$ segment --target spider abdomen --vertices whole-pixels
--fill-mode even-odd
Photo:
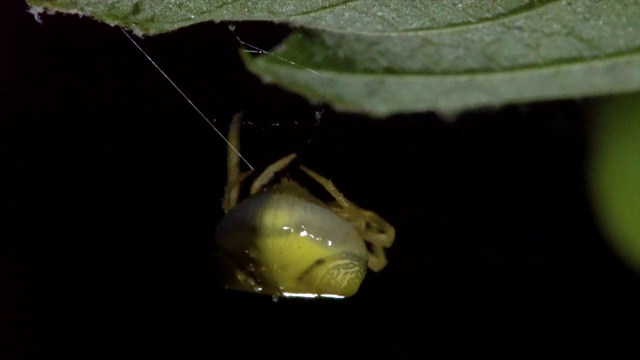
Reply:
[[[349,296],[356,292],[366,273],[367,265],[367,250],[361,237],[353,226],[318,201],[312,201],[306,196],[280,191],[267,191],[244,200],[228,212],[218,225],[216,233],[216,241],[220,249],[219,258],[223,271],[221,280],[226,287],[251,292],[260,292],[273,295]]]

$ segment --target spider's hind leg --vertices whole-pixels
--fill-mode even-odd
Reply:
[[[319,183],[335,198],[338,205],[332,208],[337,214],[352,224],[358,231],[364,240],[370,245],[369,251],[368,267],[375,272],[382,270],[387,265],[387,261],[384,249],[390,247],[393,243],[395,236],[395,228],[374,212],[360,208],[345,197],[335,186],[332,181],[301,165],[302,170]]]

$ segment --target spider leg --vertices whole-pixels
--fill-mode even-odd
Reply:
[[[238,152],[232,149],[240,150],[240,129],[242,113],[237,113],[232,119],[229,129],[228,138],[230,145],[227,152],[227,181],[223,201],[223,210],[227,212],[237,205],[238,201],[241,183],[246,178],[254,171],[250,170],[244,173],[240,173],[239,163],[240,159]],[[267,167],[257,178],[253,183],[250,190],[251,195],[256,193],[269,182],[273,179],[275,173],[281,170],[290,164],[290,163],[297,155],[294,153],[280,159]]]
[[[363,233],[363,239],[372,245],[368,265],[370,269],[377,272],[383,269],[388,263],[384,249],[384,248],[388,248],[393,244],[395,237],[395,228],[374,212],[367,210],[361,210],[366,223],[366,229]]]
[[[227,185],[226,183],[223,204],[223,209],[226,213],[237,204],[238,200],[241,181],[252,172],[250,172],[240,175],[239,162],[239,156],[237,152],[232,150],[232,146],[239,151],[240,149],[240,124],[242,113],[236,113],[233,117],[229,127],[228,138],[230,145],[227,150]]]
[[[223,200],[223,204],[222,206],[225,213],[226,213],[230,210],[237,205],[238,194],[242,181],[246,178],[251,174],[252,174],[253,170],[250,170],[241,174],[239,177],[232,181],[227,183],[225,187],[225,191]]]
[[[302,170],[312,178],[324,187],[336,200],[347,212],[351,213],[350,209],[357,207],[347,199],[335,186],[332,181],[324,177],[304,166],[300,166],[301,170]]]
[[[387,261],[384,249],[390,247],[393,243],[395,236],[395,229],[377,214],[371,211],[362,209],[347,199],[335,186],[330,180],[301,165],[302,170],[319,183],[335,198],[339,207],[335,206],[331,208],[339,215],[353,224],[358,229],[364,240],[371,245],[369,252],[368,267],[375,272],[382,270],[387,265]]]
[[[268,183],[272,180],[276,172],[280,171],[286,167],[294,160],[297,155],[295,152],[278,160],[267,167],[256,179],[253,183],[250,190],[251,195],[255,194]]]
[[[387,248],[392,246],[395,238],[395,228],[373,211],[362,209],[362,215],[363,215],[369,230],[368,241],[375,242]]]

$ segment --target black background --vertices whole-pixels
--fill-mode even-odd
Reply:
[[[443,122],[432,114],[397,116],[382,122],[332,111],[327,105],[311,106],[304,99],[264,84],[244,70],[238,56],[239,43],[225,25],[205,24],[138,41],[224,133],[231,114],[244,109],[243,153],[257,168],[295,150],[306,165],[329,177],[354,202],[379,213],[397,228],[396,243],[388,253],[390,265],[379,274],[370,274],[355,297],[339,301],[272,300],[263,296],[223,291],[213,280],[210,257],[216,222],[223,216],[220,204],[225,178],[225,145],[118,29],[76,16],[43,16],[39,25],[20,2],[3,1],[0,10],[0,237],[0,354],[10,358],[67,358],[75,353],[86,359],[123,358],[193,358],[278,356],[287,358],[384,357],[545,358],[579,354],[594,358],[630,357],[637,331],[638,278],[618,261],[595,225],[586,189],[585,162],[588,151],[586,101],[563,101],[472,112],[461,116],[455,124]],[[238,25],[235,34],[248,43],[267,49],[287,35],[287,28],[255,23]]]

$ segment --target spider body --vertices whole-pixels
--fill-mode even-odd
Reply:
[[[355,294],[364,278],[368,267],[375,271],[381,270],[387,264],[383,248],[391,246],[395,233],[394,228],[373,212],[361,209],[344,197],[329,180],[304,167],[302,171],[321,184],[337,200],[326,205],[297,183],[285,178],[269,186],[276,172],[288,166],[294,158],[294,153],[271,164],[252,184],[250,196],[238,203],[239,185],[248,174],[239,175],[237,155],[230,150],[228,157],[228,179],[223,207],[227,213],[219,223],[216,232],[216,241],[219,248],[217,259],[220,279],[224,287],[237,290],[281,296],[330,297],[345,297]],[[229,139],[235,147],[239,147],[239,116],[235,116],[230,128]],[[369,242],[371,250],[364,243]]]

